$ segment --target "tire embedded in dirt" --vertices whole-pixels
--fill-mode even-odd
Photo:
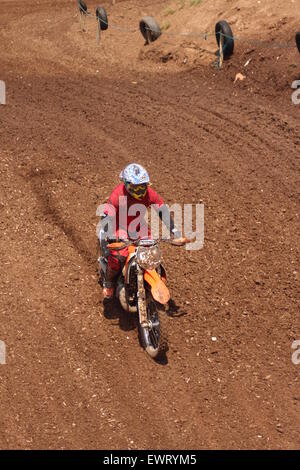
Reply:
[[[296,34],[296,44],[299,52],[300,54],[300,32],[299,30]]]
[[[162,33],[159,25],[153,17],[147,16],[140,20],[140,21],[139,25],[141,33],[146,41],[146,44],[150,43],[148,42],[153,42],[159,38]]]
[[[220,47],[220,41],[223,42],[223,57],[224,59],[228,59],[233,53],[234,49],[234,39],[232,30],[230,26],[226,21],[222,20],[222,21],[217,22],[215,28],[216,39],[217,41],[218,47]]]
[[[108,18],[106,10],[102,7],[100,7],[100,6],[96,8],[96,16],[99,22],[100,22],[100,26],[101,30],[107,30],[108,28]]]
[[[83,0],[79,0],[78,3],[79,10],[80,14],[85,15],[87,15],[87,5]]]

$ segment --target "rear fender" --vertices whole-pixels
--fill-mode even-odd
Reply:
[[[151,288],[151,292],[154,299],[161,304],[167,304],[170,298],[170,294],[169,290],[158,274],[155,270],[146,270],[144,273],[144,277],[145,281],[149,284]]]

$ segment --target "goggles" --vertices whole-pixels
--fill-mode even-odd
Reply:
[[[143,199],[145,196],[147,192],[148,187],[148,183],[139,184],[125,183],[125,186],[128,193],[132,196],[137,199]]]

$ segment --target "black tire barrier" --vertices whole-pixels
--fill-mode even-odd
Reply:
[[[216,39],[217,41],[218,47],[220,47],[221,36],[222,37],[223,45],[223,55],[224,59],[228,59],[233,54],[234,50],[234,39],[232,30],[230,26],[226,21],[222,20],[222,21],[217,22],[215,28]]]
[[[100,27],[103,31],[108,29],[108,17],[105,9],[104,8],[99,6],[99,7],[96,8],[96,15],[97,19],[100,23]]]
[[[153,17],[147,16],[140,20],[140,21],[139,25],[141,33],[146,41],[146,43],[153,42],[159,38],[162,33],[159,25]]]
[[[299,52],[300,54],[300,32],[299,30],[296,34],[296,44]]]
[[[82,0],[78,0],[78,5],[80,14],[85,15],[87,15],[87,4]]]

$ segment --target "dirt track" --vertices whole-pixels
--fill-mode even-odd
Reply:
[[[192,68],[150,61],[141,52],[144,43],[139,33],[105,32],[101,46],[96,47],[94,23],[91,19],[86,33],[80,32],[74,1],[27,1],[0,1],[0,79],[7,82],[7,106],[0,106],[0,262],[0,337],[7,345],[7,364],[0,366],[0,448],[147,448],[299,448],[300,367],[291,363],[291,341],[300,338],[299,303],[299,108],[291,103],[291,83],[300,76],[300,55],[288,48],[276,63],[273,51],[246,50],[242,44],[233,59],[219,72],[213,62]],[[134,160],[146,164],[155,187],[168,202],[197,202],[202,199],[205,205],[205,246],[202,251],[189,253],[173,248],[163,249],[173,300],[172,315],[169,319],[170,345],[167,364],[158,364],[148,359],[138,343],[135,320],[116,309],[112,318],[105,318],[96,273],[96,208],[109,194],[123,165]],[[138,2],[133,0],[106,7],[117,25],[135,25],[143,11],[160,12],[162,2]],[[234,75],[250,56],[253,76],[233,86]]]

